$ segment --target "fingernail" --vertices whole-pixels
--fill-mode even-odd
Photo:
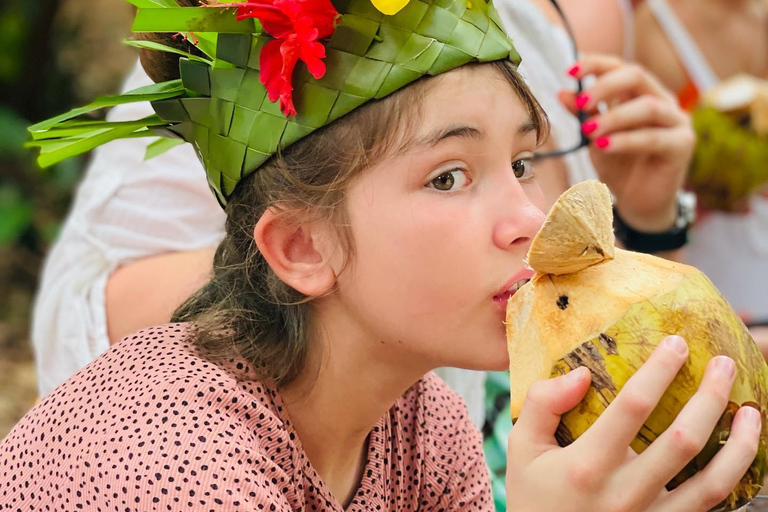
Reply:
[[[576,64],[572,66],[567,72],[570,76],[576,76],[580,70],[581,69],[579,64]]]
[[[758,410],[750,406],[744,406],[745,411],[744,412],[745,418],[756,430],[761,431],[761,418],[760,414]]]
[[[667,346],[682,355],[686,355],[688,351],[688,347],[685,341],[679,336],[670,336],[666,338],[665,342]]]
[[[585,374],[584,367],[580,367],[571,371],[565,375],[565,380],[570,384],[574,384],[580,381],[584,378]]]
[[[600,137],[594,140],[594,142],[597,147],[601,149],[604,149],[608,147],[610,143],[610,141],[608,137]]]
[[[714,364],[716,369],[725,376],[731,380],[735,377],[736,369],[734,361],[730,358],[725,356],[716,356]]]
[[[581,127],[583,133],[588,135],[596,130],[598,126],[598,122],[590,120],[585,122],[584,122]]]
[[[577,95],[575,102],[577,108],[579,109],[583,109],[587,103],[588,103],[590,98],[588,94],[584,93],[580,93],[582,94]]]

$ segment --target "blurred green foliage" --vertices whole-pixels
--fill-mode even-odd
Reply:
[[[56,69],[51,35],[57,9],[62,2],[45,0],[30,2],[22,0],[11,0],[3,3],[0,11],[0,87],[7,92],[2,95],[0,107],[0,248],[8,258],[10,249],[17,248],[26,256],[40,257],[55,235],[57,226],[69,203],[74,185],[83,161],[75,161],[44,172],[38,169],[34,161],[34,155],[23,146],[27,138],[26,127],[38,118],[54,112],[56,108],[71,101],[71,79]],[[0,277],[7,281],[15,276],[7,274]],[[30,274],[35,272],[29,266],[25,266]]]
[[[0,9],[0,326],[16,326],[17,337],[26,338],[29,310],[43,258],[56,236],[72,200],[73,193],[88,157],[71,159],[42,171],[35,161],[35,152],[25,147],[28,126],[87,101],[90,95],[114,93],[135,55],[134,51],[120,44],[129,31],[131,11],[126,2],[114,0],[1,0]],[[0,331],[0,349],[9,344]]]
[[[71,102],[71,81],[55,68],[50,38],[39,33],[52,23],[52,13],[45,11],[44,7],[56,9],[58,2],[11,0],[3,3],[0,10],[0,89],[4,92],[0,97],[0,321],[4,327],[0,342],[4,358],[16,358],[15,354],[28,354],[27,337],[31,302],[38,279],[43,256],[53,240],[71,199],[71,195],[82,166],[82,160],[74,160],[46,171],[40,170],[35,163],[34,156],[23,144],[27,139],[27,126],[53,110],[57,104]],[[49,76],[57,86],[49,89]]]

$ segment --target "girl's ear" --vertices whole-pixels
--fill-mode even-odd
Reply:
[[[336,274],[330,260],[334,256],[333,249],[337,245],[326,238],[331,236],[326,226],[320,222],[297,223],[294,215],[287,215],[278,208],[269,207],[254,226],[254,240],[259,250],[279,279],[306,296],[313,297],[319,296],[332,289],[336,281]]]

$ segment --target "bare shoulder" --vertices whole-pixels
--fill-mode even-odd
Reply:
[[[636,34],[635,51],[636,61],[645,67],[660,79],[664,84],[675,92],[682,90],[686,84],[687,77],[682,65],[674,50],[647,3],[643,2],[635,9],[635,20]]]

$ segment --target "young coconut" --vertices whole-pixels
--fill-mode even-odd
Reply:
[[[528,264],[537,272],[531,280],[509,299],[506,316],[511,378],[511,408],[513,419],[518,416],[528,389],[535,381],[567,373],[580,366],[586,366],[592,371],[592,384],[581,404],[563,416],[555,437],[562,446],[572,443],[594,422],[663,338],[674,333],[688,340],[690,357],[632,443],[632,447],[638,454],[666,430],[697,389],[708,361],[716,355],[727,355],[737,363],[737,373],[727,409],[703,451],[666,486],[671,490],[703,468],[727,439],[734,414],[741,405],[749,404],[761,411],[763,427],[758,455],[737,488],[714,511],[732,511],[750,501],[759,491],[766,473],[766,441],[768,437],[768,367],[743,323],[708,279],[695,268],[644,254],[614,248],[611,202],[607,187],[593,180],[572,187],[558,199],[528,252]]]

